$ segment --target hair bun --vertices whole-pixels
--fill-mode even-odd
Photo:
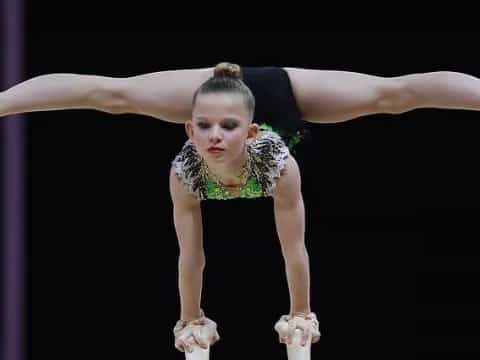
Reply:
[[[216,65],[214,72],[214,77],[227,77],[237,79],[242,79],[242,74],[241,69],[239,65],[226,62],[224,62]]]

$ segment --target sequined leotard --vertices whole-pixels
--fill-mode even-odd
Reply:
[[[257,138],[247,146],[247,155],[250,161],[247,161],[247,180],[244,186],[241,187],[238,195],[228,192],[209,175],[204,169],[205,164],[203,159],[198,153],[194,144],[188,139],[180,152],[172,162],[177,177],[190,193],[194,194],[199,200],[213,199],[220,200],[226,200],[236,198],[252,198],[272,196],[273,190],[275,188],[276,182],[284,172],[286,161],[290,154],[289,149],[278,134],[272,130],[267,130],[268,126],[263,124]]]

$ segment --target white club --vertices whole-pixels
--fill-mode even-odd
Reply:
[[[288,360],[311,360],[311,342],[312,338],[311,333],[308,339],[305,346],[301,347],[302,330],[296,329],[292,338],[292,344],[287,344],[287,352]]]

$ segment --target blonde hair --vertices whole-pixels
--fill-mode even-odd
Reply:
[[[243,78],[241,69],[239,65],[226,62],[222,62],[222,63],[217,64],[214,70],[214,78],[217,77],[215,78],[227,77],[242,80],[242,77]]]
[[[216,65],[214,71],[214,75],[204,83],[195,91],[192,102],[192,107],[194,107],[196,102],[197,97],[199,94],[220,93],[224,93],[239,94],[243,96],[245,105],[250,115],[250,122],[252,122],[255,108],[255,100],[251,91],[243,81],[243,77],[240,65],[224,62],[223,62]]]

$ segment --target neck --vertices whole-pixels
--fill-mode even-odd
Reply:
[[[248,154],[245,146],[245,151],[236,159],[228,163],[224,164],[213,163],[211,164],[204,159],[208,167],[213,174],[225,185],[236,185],[242,182],[240,178],[242,174],[244,165],[246,164]]]

